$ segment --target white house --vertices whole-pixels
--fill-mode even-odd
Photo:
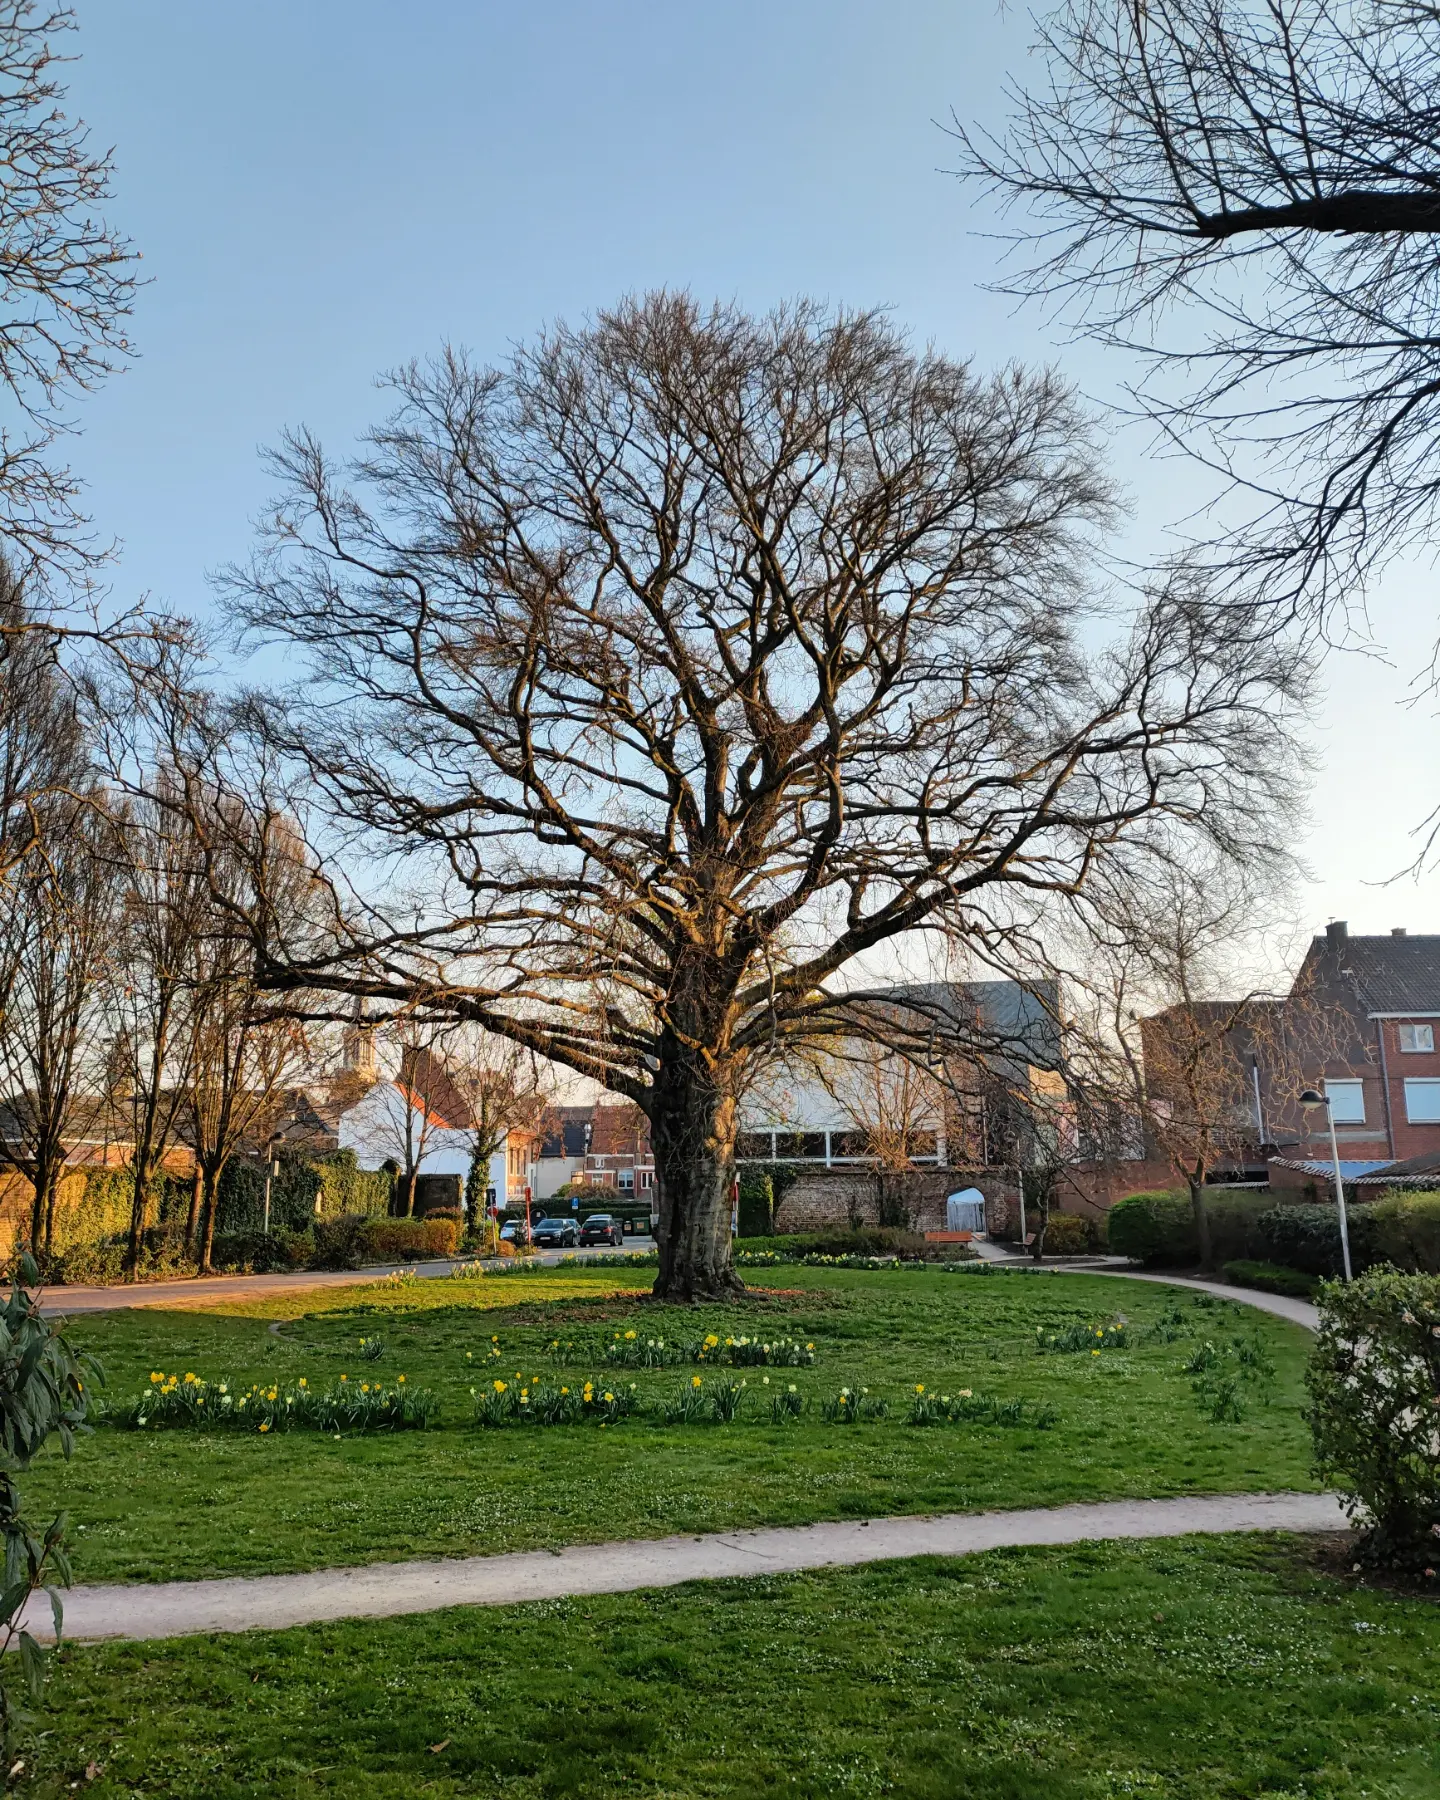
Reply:
[[[337,1119],[337,1131],[340,1147],[354,1150],[360,1168],[377,1171],[389,1161],[403,1169],[412,1159],[417,1173],[431,1175],[454,1174],[468,1176],[471,1159],[471,1140],[468,1133],[427,1112],[418,1098],[395,1081],[381,1079]]]

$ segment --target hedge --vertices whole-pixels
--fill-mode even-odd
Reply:
[[[1188,1190],[1134,1194],[1116,1203],[1108,1213],[1108,1238],[1110,1250],[1150,1266],[1184,1267],[1200,1262],[1199,1244]],[[1285,1260],[1275,1255],[1258,1227],[1262,1215],[1274,1207],[1269,1195],[1215,1188],[1205,1190],[1213,1258],[1219,1262],[1234,1260]]]
[[[1240,1260],[1224,1263],[1222,1270],[1223,1277],[1234,1285],[1306,1300],[1312,1299],[1317,1286],[1316,1277],[1269,1262]]]
[[[1306,1377],[1311,1400],[1309,1414],[1319,1475],[1338,1489],[1350,1515],[1362,1527],[1361,1556],[1366,1560],[1431,1574],[1440,1560],[1440,1434],[1435,1425],[1440,1401],[1440,1279],[1382,1267],[1350,1283],[1326,1282],[1319,1294],[1320,1322]]]
[[[451,1257],[457,1252],[461,1226],[453,1217],[397,1218],[345,1215],[332,1219],[316,1219],[313,1232],[315,1264],[327,1268],[356,1268],[371,1263],[431,1257]]]

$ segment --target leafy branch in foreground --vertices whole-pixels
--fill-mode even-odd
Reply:
[[[50,1600],[57,1646],[60,1641],[63,1615],[58,1589],[70,1583],[70,1567],[64,1544],[68,1518],[62,1511],[38,1538],[24,1518],[16,1478],[54,1435],[68,1460],[76,1432],[85,1428],[89,1402],[82,1373],[100,1379],[98,1367],[77,1355],[64,1336],[64,1320],[45,1320],[30,1289],[39,1279],[33,1261],[23,1255],[8,1299],[0,1310],[0,1530],[4,1543],[4,1587],[0,1597],[0,1671],[5,1653],[18,1648],[22,1678],[32,1698],[38,1697],[45,1671],[45,1654],[27,1627],[26,1612],[33,1595],[42,1590]],[[0,1740],[8,1748],[16,1726],[27,1721],[8,1682],[0,1678]]]

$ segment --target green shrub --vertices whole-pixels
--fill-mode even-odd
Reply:
[[[452,1257],[457,1251],[460,1224],[453,1218],[406,1219],[385,1217],[365,1219],[357,1235],[358,1249],[361,1262],[378,1262],[415,1257]]]
[[[69,1285],[107,1285],[118,1283],[124,1274],[125,1244],[121,1241],[76,1243],[64,1252],[52,1267],[51,1277]]]
[[[1089,1221],[1074,1214],[1051,1212],[1047,1223],[1043,1246],[1044,1254],[1064,1255],[1081,1254],[1091,1251],[1096,1243]]]
[[[214,1269],[229,1272],[262,1273],[281,1272],[313,1266],[316,1258],[316,1243],[313,1233],[277,1230],[267,1234],[259,1230],[215,1235],[212,1246],[211,1264]]]
[[[367,1216],[360,1214],[344,1214],[330,1218],[317,1218],[314,1224],[315,1266],[324,1269],[356,1269],[362,1265],[361,1236],[368,1222]]]
[[[37,1698],[45,1669],[44,1652],[20,1622],[27,1603],[39,1590],[49,1594],[57,1639],[63,1618],[57,1588],[69,1585],[70,1571],[65,1548],[66,1514],[60,1513],[38,1538],[23,1516],[16,1479],[54,1436],[68,1460],[77,1431],[87,1430],[88,1398],[85,1377],[98,1381],[101,1371],[76,1355],[64,1335],[65,1321],[44,1319],[27,1287],[35,1285],[39,1274],[29,1256],[21,1258],[9,1298],[0,1307],[0,1546],[3,1550],[5,1580],[0,1602],[0,1741],[9,1757],[15,1726],[27,1722],[3,1673],[14,1666],[4,1652],[17,1649],[17,1672]]]
[[[1119,1201],[1108,1212],[1108,1241],[1111,1251],[1150,1266],[1181,1267],[1197,1264],[1200,1258],[1199,1241],[1188,1191],[1170,1191],[1135,1194]],[[1271,1255],[1258,1227],[1261,1216],[1274,1208],[1269,1195],[1216,1187],[1204,1190],[1214,1261],[1265,1259]]]
[[[1366,1560],[1413,1570],[1430,1568],[1440,1561],[1440,1434],[1435,1423],[1440,1402],[1440,1276],[1406,1274],[1389,1267],[1376,1269],[1349,1283],[1326,1283],[1319,1291],[1320,1324],[1307,1371],[1310,1422],[1320,1477],[1337,1487],[1352,1519],[1362,1526],[1361,1552]]]
[[[809,1254],[832,1256],[842,1255],[924,1257],[928,1248],[923,1234],[896,1227],[862,1227],[860,1228],[777,1235],[770,1237],[736,1237],[732,1247],[735,1253],[767,1253],[796,1258]]]
[[[1236,1260],[1224,1264],[1222,1274],[1226,1280],[1237,1286],[1308,1300],[1312,1298],[1317,1286],[1317,1278],[1294,1269],[1263,1261]]]
[[[1259,1227],[1264,1247],[1264,1259],[1315,1277],[1333,1277],[1342,1273],[1343,1264],[1337,1208],[1328,1204],[1306,1203],[1272,1207],[1260,1216]],[[1360,1264],[1370,1259],[1360,1254],[1367,1234],[1367,1223],[1362,1214],[1353,1210],[1348,1223],[1353,1263]]]
[[[1365,1219],[1368,1229],[1365,1233],[1365,1263],[1385,1263],[1411,1273],[1440,1274],[1440,1192],[1393,1193],[1351,1215]]]

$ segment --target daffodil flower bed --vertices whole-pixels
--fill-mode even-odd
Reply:
[[[434,1421],[437,1400],[431,1391],[411,1385],[403,1374],[388,1386],[374,1380],[352,1380],[347,1376],[322,1391],[302,1377],[292,1384],[262,1383],[241,1387],[226,1381],[208,1381],[188,1371],[183,1376],[152,1370],[148,1388],[114,1415],[119,1423],[135,1429],[242,1429],[264,1434],[287,1429],[311,1429],[329,1432],[423,1429]]]
[[[710,1333],[700,1340],[664,1340],[629,1329],[615,1334],[603,1348],[604,1360],[613,1366],[645,1368],[671,1367],[693,1364],[727,1365],[741,1367],[810,1367],[815,1363],[815,1343],[786,1338],[768,1339]],[[551,1345],[552,1356],[562,1354],[559,1342]],[[575,1346],[565,1345],[564,1354],[568,1356]]]
[[[1036,1327],[1036,1348],[1038,1353],[1081,1354],[1099,1354],[1106,1350],[1129,1348],[1127,1326],[1123,1323],[1114,1323],[1104,1326],[1095,1326],[1077,1322],[1057,1331],[1048,1331],[1042,1327]]]
[[[1051,1429],[1059,1416],[1055,1407],[1047,1403],[1034,1403],[1018,1398],[1001,1400],[992,1396],[976,1395],[970,1388],[958,1389],[952,1394],[931,1392],[919,1383],[915,1387],[906,1423],[916,1426],[935,1426],[952,1423],[983,1424],[1004,1427],[1027,1427],[1042,1430]]]
[[[471,1390],[474,1403],[474,1423],[484,1427],[523,1425],[550,1426],[594,1422],[607,1427],[642,1410],[633,1382],[627,1386],[584,1380],[568,1385],[542,1381],[537,1377],[526,1383],[518,1377],[509,1381],[496,1378],[485,1387]]]
[[[836,1397],[821,1400],[821,1415],[826,1423],[848,1425],[879,1420],[888,1416],[889,1408],[885,1400],[872,1395],[867,1387],[856,1388],[842,1387]]]

